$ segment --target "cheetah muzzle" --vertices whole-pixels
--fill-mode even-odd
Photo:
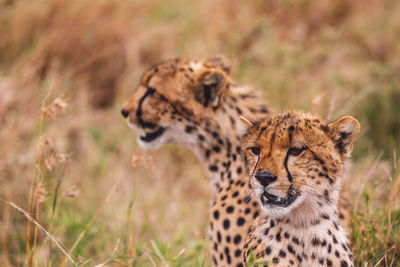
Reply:
[[[290,206],[297,198],[297,197],[301,195],[293,190],[289,190],[288,195],[285,197],[281,197],[277,196],[272,193],[270,193],[268,189],[264,187],[264,192],[261,196],[261,202],[263,206],[277,206],[285,208]]]
[[[144,131],[144,135],[140,135],[139,137],[141,141],[148,143],[152,142],[158,138],[163,135],[166,129],[165,127],[159,127],[158,129],[151,131],[147,131],[149,132]]]

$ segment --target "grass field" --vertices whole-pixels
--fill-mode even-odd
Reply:
[[[362,126],[361,136],[355,146],[344,189],[351,193],[354,210],[351,236],[356,266],[400,266],[400,2],[395,0],[373,0],[366,2],[353,0],[299,1],[277,0],[227,1],[138,0],[134,1],[108,0],[40,0],[34,1],[0,0],[0,266],[70,266],[73,262],[86,266],[209,266],[207,233],[208,207],[210,192],[206,174],[190,150],[169,144],[158,151],[142,151],[136,143],[136,134],[129,129],[119,113],[121,104],[135,89],[144,70],[158,61],[178,56],[203,58],[224,53],[233,63],[233,76],[239,84],[251,85],[260,90],[271,107],[277,110],[295,108],[318,112],[330,120],[345,114],[357,116]],[[47,232],[43,233],[32,221],[38,222]]]

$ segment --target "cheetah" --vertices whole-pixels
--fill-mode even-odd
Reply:
[[[266,115],[269,111],[259,94],[247,87],[237,85],[230,76],[231,67],[228,59],[222,56],[216,56],[205,60],[187,59],[178,58],[165,61],[152,67],[144,73],[139,86],[135,93],[124,103],[121,112],[126,119],[129,126],[139,132],[138,143],[145,149],[155,149],[166,143],[172,143],[186,146],[192,149],[207,170],[211,179],[212,196],[210,212],[209,236],[210,242],[210,257],[214,266],[242,266],[242,249],[250,226],[259,213],[258,201],[248,196],[247,181],[240,159],[240,146],[241,134],[237,129],[238,123],[237,118],[242,115],[257,120]]]
[[[319,116],[301,112],[294,112],[269,114],[266,118],[257,123],[242,118],[246,132],[243,139],[242,148],[242,157],[249,180],[249,187],[260,204],[262,214],[252,226],[244,247],[243,259],[246,264],[252,258],[269,266],[337,266],[344,267],[353,266],[351,248],[345,231],[339,223],[337,203],[338,201],[344,162],[350,156],[353,145],[360,132],[360,125],[355,118],[348,116],[343,117],[333,123],[327,123]]]
[[[208,59],[188,59],[178,58],[165,61],[152,67],[145,72],[135,93],[123,104],[121,112],[126,119],[129,126],[139,132],[138,142],[144,149],[156,149],[167,143],[173,143],[188,147],[195,153],[211,178],[212,195],[209,221],[210,258],[214,266],[242,266],[242,249],[250,227],[260,213],[258,201],[248,194],[248,188],[247,178],[240,160],[240,148],[241,133],[237,118],[242,115],[252,120],[258,120],[267,115],[269,111],[264,101],[257,92],[248,87],[237,85],[230,75],[231,65],[228,59],[223,56],[215,56]]]

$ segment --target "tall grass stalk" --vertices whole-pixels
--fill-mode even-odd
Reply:
[[[72,257],[67,251],[61,243],[42,226],[26,211],[12,202],[2,199],[0,199],[2,201],[17,210],[25,216],[30,222],[34,224],[37,229],[41,230],[50,241],[54,243],[61,252],[65,255],[65,259],[67,259],[72,265],[76,266],[77,264],[73,259]]]
[[[86,225],[82,231],[80,233],[78,237],[72,246],[69,250],[69,254],[73,254],[74,251],[84,237],[88,230],[101,212],[104,208],[122,179],[122,176],[121,178],[117,179],[110,190],[106,197],[90,220]],[[64,266],[66,262],[66,257],[61,264],[60,266],[62,267]]]

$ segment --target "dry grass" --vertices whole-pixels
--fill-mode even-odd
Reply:
[[[357,266],[400,266],[400,173],[399,169],[400,135],[400,2],[393,0],[372,0],[366,4],[355,0],[299,1],[237,1],[235,5],[228,1],[193,1],[189,4],[180,0],[130,1],[48,0],[30,1],[0,1],[0,184],[0,197],[20,207],[71,253],[74,261],[88,265],[134,264],[138,266],[198,266],[209,265],[206,238],[209,191],[206,175],[192,153],[186,149],[170,145],[157,152],[143,151],[137,147],[135,133],[129,130],[119,114],[120,103],[135,89],[143,69],[161,60],[177,56],[206,57],[215,54],[225,54],[234,62],[233,74],[238,82],[260,88],[271,106],[276,109],[299,108],[318,112],[330,119],[351,113],[361,120],[362,136],[356,145],[346,188],[354,196],[353,229],[351,234]],[[0,202],[0,261],[2,266],[53,266],[63,264],[64,254],[20,213],[8,205]]]

